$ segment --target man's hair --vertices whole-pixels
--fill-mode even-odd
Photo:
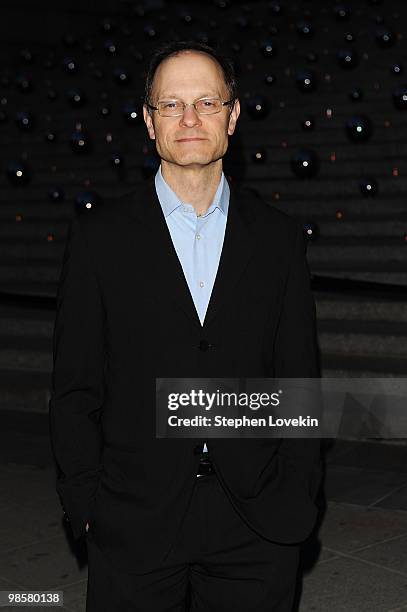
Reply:
[[[238,96],[236,79],[234,67],[232,61],[217,50],[203,43],[196,41],[186,40],[188,41],[175,41],[169,42],[157,48],[150,60],[145,85],[144,102],[151,104],[151,97],[153,86],[154,76],[159,65],[167,58],[178,55],[181,51],[192,50],[206,53],[214,59],[221,68],[228,91],[229,99],[234,99]]]

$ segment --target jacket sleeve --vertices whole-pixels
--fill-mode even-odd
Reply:
[[[51,443],[58,470],[56,486],[67,519],[71,525],[73,534],[76,539],[85,533],[85,525],[89,518],[90,509],[96,490],[101,464],[102,436],[100,418],[104,395],[104,313],[100,290],[91,261],[79,218],[74,218],[69,226],[57,293],[57,305],[53,341],[53,366],[51,396],[49,403],[49,416]]]
[[[309,269],[306,258],[306,245],[301,226],[297,223],[295,239],[291,248],[291,258],[274,349],[275,378],[319,379],[320,375],[319,355],[316,330],[316,313],[315,304],[311,289]],[[287,474],[291,474],[294,488],[300,489],[314,500],[319,488],[321,477],[320,439],[310,438],[284,438],[279,447],[278,454],[286,462]],[[315,397],[315,405],[311,408],[314,416],[320,416],[319,380],[304,381],[305,387],[301,396],[301,389],[294,390],[293,397],[298,397],[299,403],[307,404],[305,393],[310,398]]]

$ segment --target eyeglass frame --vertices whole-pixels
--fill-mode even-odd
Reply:
[[[158,107],[151,105],[148,101],[145,102],[146,106],[152,110],[158,111],[159,115],[163,117],[178,117],[183,115],[187,106],[193,106],[197,114],[205,116],[206,115],[218,114],[223,109],[221,108],[217,111],[210,113],[199,113],[195,106],[196,103],[202,100],[211,100],[216,99],[221,101],[221,107],[228,105],[235,102],[236,98],[234,96],[231,100],[222,102],[221,99],[215,96],[216,97],[206,97],[200,98],[196,100],[192,103],[186,103],[180,100],[174,99],[164,100],[170,102],[176,101],[174,102],[180,102],[183,104],[183,108],[182,113],[175,115],[161,115]],[[159,103],[160,101],[156,102]]]

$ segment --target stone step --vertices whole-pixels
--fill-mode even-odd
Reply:
[[[407,359],[401,356],[391,356],[387,355],[373,356],[369,354],[364,354],[360,352],[355,354],[346,354],[333,352],[323,352],[321,358],[321,366],[323,372],[332,372],[343,373],[347,376],[353,375],[354,376],[373,377],[392,376],[397,377],[401,376],[405,377],[407,372]]]
[[[362,333],[320,332],[318,335],[319,344],[322,352],[325,353],[333,352],[342,354],[349,354],[353,356],[360,355],[381,356],[389,358],[401,357],[406,360],[406,368],[407,366],[407,333],[401,334],[386,335],[377,333],[372,334]]]
[[[407,271],[404,262],[389,262],[385,261],[361,262],[356,262],[352,261],[342,262],[340,260],[332,261],[326,261],[321,260],[310,263],[310,271],[317,277],[329,278],[331,283],[336,279],[376,283],[380,283],[384,285],[393,285],[398,286],[402,289],[407,286]]]
[[[321,377],[326,378],[396,378],[400,377],[400,373],[386,371],[374,370],[373,371],[361,369],[351,369],[349,368],[350,364],[342,359],[337,359],[335,362],[335,358],[331,356],[325,356],[326,361],[332,357],[333,359],[332,367],[321,367]],[[346,369],[347,365],[348,369]]]
[[[349,296],[326,294],[319,292],[316,297],[316,302],[317,316],[320,321],[327,320],[331,322],[356,322],[358,325],[360,321],[372,322],[376,325],[380,322],[386,321],[397,325],[401,322],[407,324],[407,294],[404,301],[400,300],[387,300],[370,297],[363,298],[355,296]]]
[[[55,316],[55,311],[42,308],[31,308],[11,306],[4,305],[0,300],[0,338],[28,338],[31,340],[35,338],[40,339],[48,339],[52,338]],[[3,347],[3,340],[0,343]]]
[[[404,220],[375,220],[369,217],[363,219],[343,221],[345,220],[332,220],[328,221],[324,218],[320,218],[316,215],[312,216],[312,220],[308,214],[303,220],[305,222],[311,221],[317,224],[320,236],[327,239],[333,238],[348,239],[352,237],[362,238],[374,238],[385,239],[388,237],[404,238],[407,233],[407,218]]]
[[[28,295],[30,298],[30,304],[35,299],[36,303],[41,302],[40,306],[45,307],[50,307],[54,308],[55,298],[57,290],[57,281],[51,281],[31,280],[23,281],[16,279],[11,279],[11,280],[0,283],[0,300],[4,303],[15,302],[14,296],[24,296],[24,300]],[[43,302],[47,302],[46,306]]]
[[[387,265],[389,270],[391,270],[393,262],[404,263],[407,271],[407,240],[397,236],[388,238],[369,237],[339,236],[338,238],[332,237],[324,239],[320,238],[315,241],[308,244],[307,257],[309,263],[318,265],[322,259],[325,263],[333,261],[352,262],[359,264],[362,268],[365,262],[383,262]]]
[[[12,410],[16,411],[48,413],[51,387],[51,373],[32,370],[24,370],[0,369],[0,405],[2,410]]]
[[[35,372],[50,373],[52,370],[52,343],[50,338],[35,337],[1,336],[2,343],[0,350],[0,369],[5,370],[19,371],[19,370]]]
[[[19,283],[29,284],[38,282],[57,283],[59,279],[61,270],[61,266],[49,263],[44,263],[44,260],[37,262],[30,259],[24,263],[20,261],[14,262],[14,265],[0,262],[0,291],[9,291],[12,286],[18,287]]]

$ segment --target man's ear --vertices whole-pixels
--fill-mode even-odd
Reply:
[[[240,104],[239,99],[235,99],[232,109],[230,113],[228,125],[228,135],[232,135],[234,133],[237,121],[240,114]]]
[[[155,132],[152,117],[148,110],[148,108],[145,103],[144,105],[143,103],[143,116],[147,129],[150,139],[154,140],[155,138]]]

